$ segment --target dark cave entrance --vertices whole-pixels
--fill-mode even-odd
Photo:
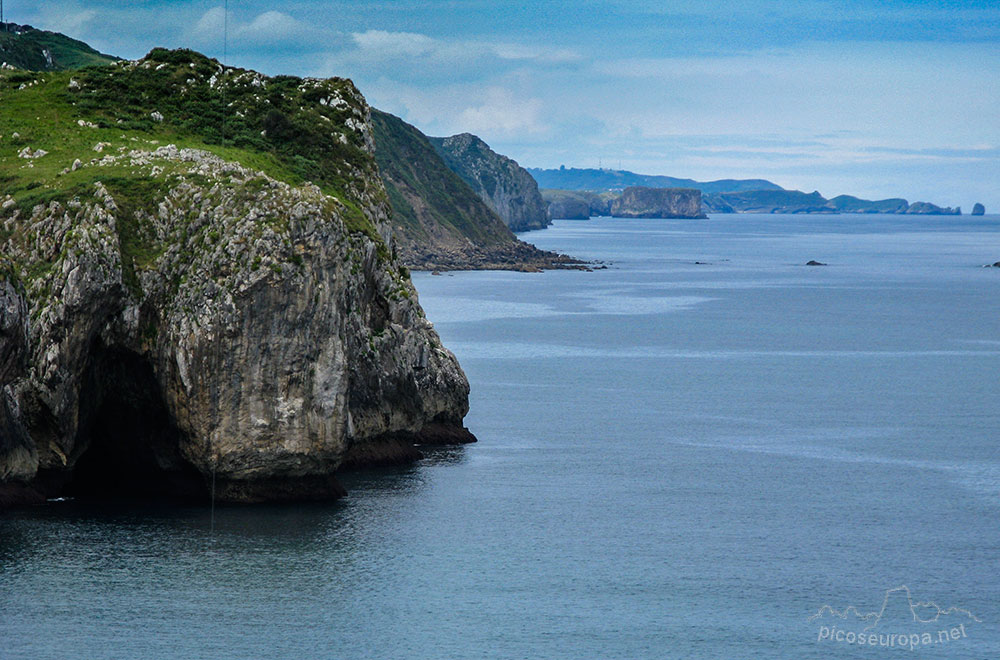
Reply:
[[[167,497],[196,498],[207,497],[205,482],[199,472],[180,455],[181,433],[172,422],[151,365],[147,360],[132,351],[106,346],[98,339],[91,348],[89,364],[81,385],[80,416],[76,443],[79,453],[64,494],[79,497]]]

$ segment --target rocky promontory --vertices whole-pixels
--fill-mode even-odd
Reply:
[[[701,208],[701,193],[698,189],[682,188],[650,188],[634,186],[623,190],[621,196],[612,203],[610,211],[613,217],[632,218],[706,218]]]
[[[428,137],[415,127],[388,113],[373,110],[372,117],[378,167],[393,210],[393,230],[400,259],[410,268],[425,270],[488,269],[532,271],[554,268],[581,267],[578,261],[565,256],[541,250],[518,239],[504,221],[466,181],[448,167]],[[510,182],[493,190],[508,189]]]
[[[550,222],[546,207],[534,178],[514,160],[495,152],[480,138],[467,132],[444,138],[430,138],[431,142],[448,167],[462,178],[504,222],[513,231],[518,232],[545,228]]]
[[[142,60],[73,73],[0,73],[0,100],[9,111],[0,116],[0,160],[7,191],[0,208],[0,503],[26,502],[59,495],[114,494],[206,496],[211,483],[219,500],[242,501],[325,498],[343,493],[334,475],[343,466],[414,459],[419,444],[473,441],[461,422],[468,409],[469,382],[421,310],[405,268],[395,259],[388,199],[375,167],[368,104],[349,81],[267,77],[222,65],[190,51],[156,51]],[[214,121],[224,88],[232,114],[221,156]],[[35,161],[16,157],[24,147],[47,152]]]

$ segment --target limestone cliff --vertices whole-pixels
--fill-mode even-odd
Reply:
[[[512,230],[516,232],[545,228],[551,222],[537,184],[530,174],[515,161],[492,150],[483,140],[469,132],[445,138],[431,138],[431,142],[449,168],[461,177]]]
[[[638,218],[706,218],[701,209],[701,193],[698,189],[676,188],[648,188],[635,186],[624,189],[620,197],[611,204],[611,215],[615,217]]]
[[[342,492],[333,475],[340,466],[411,459],[418,454],[414,444],[474,440],[461,422],[468,409],[468,383],[460,367],[424,317],[408,275],[392,254],[390,207],[374,163],[368,105],[349,81],[275,78],[222,66],[188,51],[154,51],[146,59],[75,74],[38,74],[29,85],[0,76],[0,103],[10,110],[0,118],[0,145],[1,174],[9,191],[0,206],[0,388],[0,503],[75,492],[203,495],[213,480],[218,499],[237,501],[330,497]],[[211,112],[218,114],[224,89],[231,114],[225,145],[216,144]],[[299,178],[298,170],[311,172],[314,183]],[[27,147],[41,157],[17,157]],[[192,146],[164,144],[167,136]]]
[[[548,268],[574,267],[578,262],[565,256],[543,251],[518,239],[503,221],[467,183],[447,166],[426,136],[413,126],[390,114],[374,110],[372,114],[377,164],[393,210],[393,229],[400,257],[408,267],[428,270],[479,269],[538,270]]]
[[[541,191],[543,198],[547,204],[549,214],[552,219],[586,219],[592,217],[609,216],[611,212],[611,205],[621,194],[608,191],[599,193],[587,191],[571,190],[558,190],[546,189]]]

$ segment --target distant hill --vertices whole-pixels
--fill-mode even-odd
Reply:
[[[21,69],[44,71],[75,69],[93,65],[107,64],[118,60],[118,58],[100,53],[85,43],[58,33],[36,29],[31,26],[3,22],[0,26],[0,62]]]
[[[817,191],[810,193],[783,190],[779,191],[751,191],[711,194],[703,196],[703,208],[710,213],[766,213],[787,214],[820,213],[832,214],[837,213],[869,213],[923,215],[961,215],[961,208],[942,207],[926,202],[917,202],[910,204],[906,199],[896,198],[874,201],[866,200],[847,195],[841,195],[828,200]]]
[[[565,168],[551,169],[527,168],[542,189],[599,191],[613,190],[620,191],[628,187],[637,186],[657,188],[693,188],[699,190],[704,194],[713,193],[759,190],[784,190],[779,186],[769,181],[761,179],[739,180],[729,179],[707,182],[699,182],[694,180],[655,175],[645,175],[622,170]]]

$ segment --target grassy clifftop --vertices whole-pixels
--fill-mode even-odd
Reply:
[[[64,201],[106,179],[131,176],[129,167],[107,162],[105,167],[79,167],[86,164],[99,164],[105,155],[168,144],[207,150],[223,158],[264,172],[294,186],[310,181],[345,204],[350,228],[375,235],[375,228],[359,209],[364,202],[385,197],[376,177],[366,102],[348,79],[304,79],[287,76],[270,78],[252,71],[230,68],[192,51],[155,49],[141,60],[66,72],[1,71],[0,81],[0,189],[22,208],[52,201]]]

